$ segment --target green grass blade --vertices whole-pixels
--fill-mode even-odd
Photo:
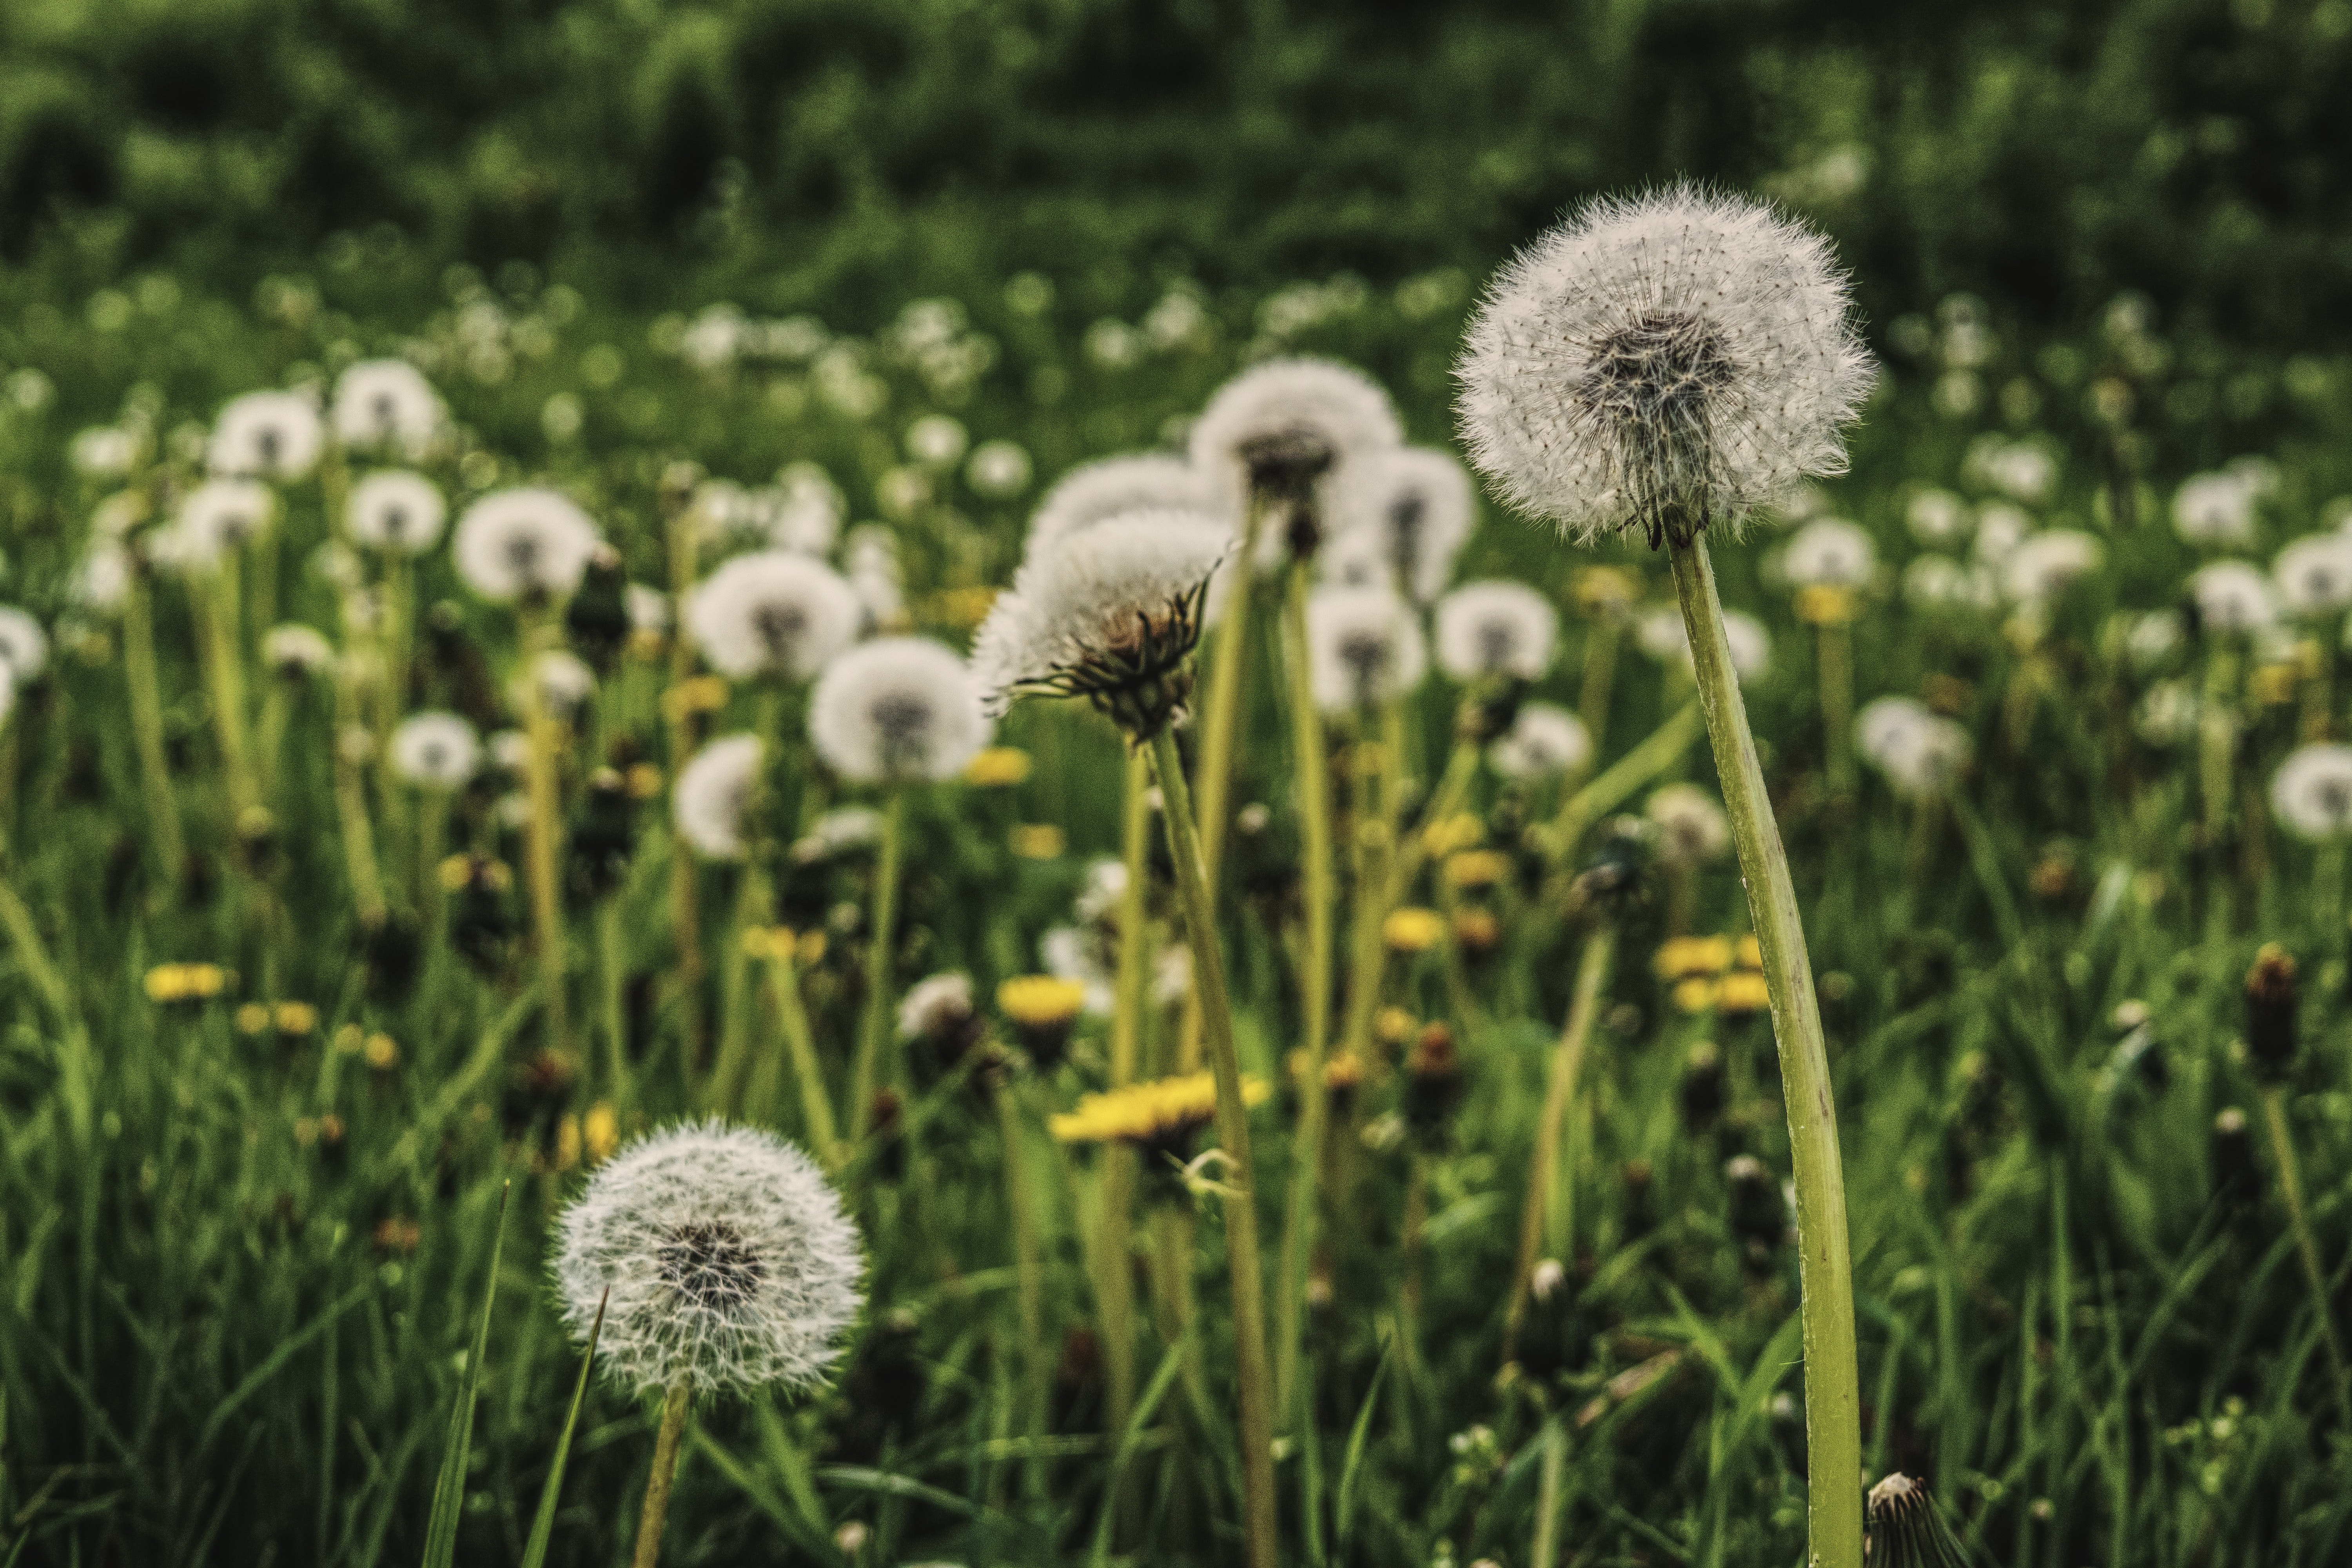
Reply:
[[[1181,1370],[1186,1346],[1190,1342],[1190,1334],[1170,1348],[1135,1405],[1117,1450],[1094,1534],[1089,1562],[1093,1568],[1100,1568],[1108,1562],[1118,1503],[1135,1449],[1160,1403]]]
[[[597,1345],[609,1296],[609,1288],[601,1300],[583,1352],[575,1388],[520,1563],[520,1568],[541,1568],[549,1548],[568,1457],[591,1379]]]
[[[216,1405],[201,1430],[196,1446],[199,1452],[207,1447],[236,1409],[347,1310],[366,1298],[375,1288],[373,1281],[354,1289],[284,1342]]]
[[[1348,1439],[1334,1494],[1334,1532],[1336,1559],[1344,1563],[1349,1561],[1352,1535],[1356,1484],[1366,1451],[1370,1424],[1382,1384],[1394,1354],[1397,1340],[1391,1335],[1375,1369]]]
[[[511,1181],[502,1184],[492,1250],[479,1321],[454,1405],[426,1530],[423,1568],[455,1568],[456,1544],[478,1388],[488,1342],[503,1244],[504,1222],[511,1192]]]

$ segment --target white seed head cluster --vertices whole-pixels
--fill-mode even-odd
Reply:
[[[827,766],[842,778],[857,783],[906,783],[954,778],[986,743],[992,730],[971,672],[961,658],[938,642],[919,637],[886,637],[861,644],[834,660],[819,677],[812,695],[809,718],[810,738]]]
[[[1937,547],[1950,545],[1968,536],[1976,521],[1964,500],[1946,489],[1929,489],[1916,493],[1906,506],[1906,521],[1911,532],[1921,543]]]
[[[1848,287],[1825,239],[1758,203],[1681,185],[1636,197],[1598,199],[1521,253],[1491,283],[1458,363],[1461,420],[1475,465],[1513,505],[1558,523],[1579,542],[1633,526],[1658,539],[1706,528],[1737,530],[1752,509],[1777,501],[1806,478],[1844,470],[1843,434],[1874,381],[1874,368],[1849,320]]]
[[[2273,775],[2269,795],[2274,815],[2288,830],[2312,842],[2337,842],[2352,837],[2352,746],[2335,743],[2313,743],[2301,746],[2288,755]]]
[[[1730,826],[1721,805],[1696,785],[1675,783],[1654,791],[1644,805],[1644,816],[1657,831],[1660,858],[1671,865],[1692,867],[1717,860],[1732,847]]]
[[[1210,516],[1219,515],[1225,501],[1209,471],[1178,457],[1162,454],[1133,454],[1105,458],[1073,468],[1046,491],[1031,520],[1024,552],[1033,557],[1071,534],[1129,512],[1146,510],[1174,510]]]
[[[1905,568],[1902,578],[1903,600],[1913,609],[1933,613],[1990,610],[1997,605],[1999,595],[1990,569],[1980,565],[1966,565],[1948,556],[1923,552]]]
[[[1466,584],[1438,601],[1433,616],[1437,663],[1449,678],[1463,684],[1497,676],[1528,681],[1540,679],[1553,663],[1559,618],[1554,606],[1533,588],[1505,579]]]
[[[289,622],[271,627],[262,639],[261,655],[264,664],[275,674],[291,679],[306,678],[321,673],[332,664],[335,652],[326,637],[312,626]]]
[[[1769,671],[1770,661],[1770,636],[1763,625],[1753,616],[1737,609],[1724,611],[1723,627],[1735,675],[1743,685],[1758,680]],[[1645,613],[1636,627],[1636,641],[1645,654],[1663,662],[1677,663],[1685,672],[1695,668],[1685,624],[1679,609],[1669,605]]]
[[[2246,636],[2270,628],[2279,618],[2278,599],[2270,579],[2257,568],[2242,561],[2221,561],[2200,568],[2189,578],[2189,588],[2203,629],[2210,634]]]
[[[583,1340],[604,1306],[599,1353],[611,1377],[643,1393],[687,1380],[697,1392],[748,1393],[774,1385],[801,1390],[823,1381],[862,1304],[864,1263],[858,1232],[817,1165],[797,1147],[764,1131],[712,1121],[671,1126],[641,1139],[600,1166],[561,1218],[554,1276],[566,1324]]]
[[[2176,531],[2187,542],[2210,548],[2244,548],[2255,542],[2260,489],[2241,472],[2226,471],[2192,476],[2176,490],[2171,510]]]
[[[991,716],[1001,715],[1016,697],[1029,693],[1115,697],[1121,691],[1162,680],[1178,670],[1197,641],[1208,598],[1231,550],[1231,531],[1222,520],[1210,514],[1170,510],[1133,511],[1071,535],[1022,564],[1010,588],[999,595],[975,638],[971,667]]]
[[[37,679],[47,664],[49,641],[39,622],[26,611],[15,606],[0,606],[0,666],[4,666],[14,684],[20,687]]]
[[[274,492],[264,483],[249,479],[215,479],[196,485],[181,503],[170,526],[149,538],[149,552],[160,563],[185,572],[208,570],[224,556],[259,536],[276,518],[277,500]]]
[[[394,359],[375,359],[352,363],[337,380],[330,416],[337,439],[353,450],[386,453],[412,462],[425,457],[446,424],[446,411],[443,401],[420,371],[407,362]]]
[[[863,615],[857,595],[842,576],[821,561],[794,552],[772,550],[738,556],[723,563],[692,593],[685,606],[685,626],[713,668],[733,679],[767,675],[799,680],[811,679],[852,642]]]
[[[1391,447],[1367,450],[1343,467],[1336,480],[1331,523],[1339,537],[1360,536],[1392,572],[1394,586],[1421,604],[1428,604],[1443,592],[1475,521],[1475,494],[1466,470],[1450,453],[1428,447]]]
[[[2104,549],[2097,538],[2079,531],[2056,529],[2030,533],[2004,553],[1999,566],[2002,592],[2011,602],[2023,605],[2041,605],[2064,593],[2070,587],[2098,571],[2104,557]]]
[[[1865,704],[1854,720],[1856,754],[1882,772],[1895,793],[1909,800],[1944,795],[1955,784],[1973,755],[1972,741],[1964,727],[1908,698],[1889,695]]]
[[[206,449],[206,466],[212,476],[288,481],[303,479],[315,468],[323,442],[323,426],[311,398],[300,393],[278,391],[248,394],[231,400],[217,415]]]
[[[2294,541],[2280,551],[2273,564],[2273,574],[2283,607],[2291,616],[2308,618],[2340,614],[2352,605],[2352,535],[2338,532],[2307,536]]]
[[[463,718],[446,711],[430,710],[412,714],[393,731],[389,758],[395,773],[413,784],[430,789],[455,790],[471,780],[480,766],[482,749],[474,726]]]
[[[1835,587],[1856,589],[1867,587],[1876,572],[1876,549],[1870,534],[1858,525],[1842,519],[1825,517],[1805,523],[1789,539],[1781,561],[1781,574],[1793,587]]]
[[[1189,443],[1192,460],[1222,489],[1224,514],[1242,516],[1254,489],[1291,497],[1316,492],[1361,455],[1398,445],[1402,430],[1387,393],[1363,374],[1333,361],[1309,357],[1271,359],[1241,373],[1220,387],[1192,427]]]
[[[536,680],[536,697],[552,717],[568,720],[593,697],[597,684],[594,672],[583,659],[564,649],[547,649],[539,654],[530,667]],[[522,708],[529,694],[518,678],[512,693],[516,708]]]
[[[1539,780],[1579,771],[1590,762],[1593,749],[1588,730],[1580,717],[1557,705],[1539,702],[1522,703],[1510,728],[1488,747],[1488,761],[1497,773],[1507,779]]]
[[[1329,713],[1362,712],[1418,688],[1426,672],[1427,650],[1417,612],[1388,587],[1349,588],[1324,587],[1313,592],[1306,607],[1306,639],[1310,681],[1317,704]]]
[[[389,553],[417,555],[430,549],[439,539],[446,522],[446,506],[439,489],[424,476],[408,470],[386,469],[370,473],[353,487],[349,500],[348,526],[352,539],[362,545]]]
[[[458,520],[452,548],[456,569],[470,588],[483,598],[500,603],[532,597],[562,598],[577,588],[600,539],[594,525],[574,502],[556,491],[533,488],[517,488],[492,492],[471,504]]]
[[[903,1041],[936,1037],[968,1023],[975,1015],[974,989],[969,973],[959,971],[931,974],[909,987],[902,998],[897,1014],[897,1033]]]
[[[757,790],[764,751],[759,736],[746,733],[713,741],[701,747],[678,772],[673,788],[673,818],[679,837],[704,857],[723,860],[740,859],[749,849],[749,813]]]

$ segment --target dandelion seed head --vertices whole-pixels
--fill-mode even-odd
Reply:
[[[576,589],[601,539],[596,529],[581,509],[562,494],[544,489],[520,488],[498,490],[472,503],[458,520],[452,548],[457,571],[473,591],[487,600],[502,603],[530,597],[561,598]]]
[[[1898,796],[1916,799],[1944,794],[1963,772],[1973,755],[1973,743],[1964,728],[1908,698],[1890,695],[1864,705],[1854,720],[1855,752],[1883,773]]]
[[[1442,594],[1475,521],[1475,496],[1467,470],[1451,453],[1429,447],[1387,447],[1367,450],[1348,464],[1336,478],[1332,521],[1337,532],[1369,534],[1391,570],[1396,587],[1425,605]]]
[[[1850,321],[1847,282],[1824,239],[1763,205],[1685,184],[1635,197],[1597,199],[1522,252],[1496,277],[1471,326],[1457,370],[1460,416],[1474,463],[1514,506],[1556,522],[1579,543],[1634,526],[1659,540],[1710,528],[1737,531],[1752,510],[1776,502],[1806,478],[1844,471],[1843,428],[1856,418],[1874,372]]]
[[[1499,775],[1512,779],[1538,780],[1581,770],[1590,761],[1593,751],[1589,732],[1580,717],[1557,705],[1539,702],[1522,703],[1510,728],[1488,746],[1488,761]]]
[[[679,837],[703,856],[719,860],[740,860],[749,849],[749,814],[757,791],[763,757],[761,739],[747,732],[708,742],[679,769],[673,786],[673,817]]]
[[[857,595],[842,576],[822,562],[791,551],[768,550],[735,557],[721,565],[688,597],[684,617],[686,628],[714,669],[734,679],[767,675],[799,680],[810,679],[845,647],[857,634],[862,611]]]
[[[2204,629],[2211,634],[2247,635],[2269,629],[2279,618],[2279,600],[2269,578],[2257,568],[2242,561],[2220,561],[2199,569],[2189,578],[2189,590]]]
[[[643,1393],[686,1380],[698,1392],[747,1393],[775,1384],[800,1390],[823,1381],[862,1304],[864,1265],[859,1237],[833,1187],[803,1151],[769,1132],[715,1121],[677,1125],[650,1134],[603,1163],[561,1218],[554,1275],[566,1324],[583,1340],[604,1305],[599,1356],[613,1378]]]
[[[1402,598],[1388,588],[1318,588],[1307,600],[1306,639],[1310,681],[1318,705],[1330,713],[1362,712],[1418,688],[1426,671],[1427,651],[1418,615]]]
[[[897,1016],[897,1033],[902,1040],[935,1038],[963,1028],[977,1011],[971,975],[961,972],[945,972],[926,977],[909,988],[902,997]]]
[[[215,479],[196,485],[181,503],[170,526],[149,536],[150,553],[160,563],[185,572],[207,571],[226,554],[258,537],[276,518],[277,496],[266,484],[249,479]]]
[[[2003,593],[2011,603],[2027,605],[2045,604],[2098,570],[2104,558],[2104,548],[2095,536],[2073,530],[2043,530],[2029,535],[2006,552],[1999,566]]]
[[[1071,534],[1129,512],[1147,510],[1175,510],[1208,517],[1218,515],[1224,501],[1211,471],[1178,457],[1160,454],[1133,454],[1105,458],[1073,468],[1052,486],[1039,503],[1029,526],[1025,553],[1032,558]]]
[[[2223,472],[2195,475],[2182,483],[2172,500],[2171,513],[2176,531],[2186,542],[2214,548],[2245,548],[2255,542],[2259,492],[2241,473]]]
[[[359,543],[385,552],[411,555],[422,554],[438,542],[446,521],[446,505],[438,488],[422,475],[408,470],[388,469],[370,473],[353,487],[349,501],[348,526],[352,538]]]
[[[1696,784],[1679,784],[1666,785],[1653,793],[1644,805],[1644,816],[1658,831],[1661,858],[1674,864],[1697,866],[1721,858],[1731,847],[1730,826],[1721,806]]]
[[[530,667],[537,686],[537,697],[551,716],[567,720],[593,697],[597,684],[593,670],[577,656],[560,648],[541,651]],[[516,707],[523,707],[528,694],[518,680],[513,695]]]
[[[1904,602],[1915,610],[1936,612],[1991,609],[1998,602],[1998,593],[1990,570],[1981,566],[1969,567],[1948,556],[1929,553],[1916,557],[1906,568],[1901,581]]]
[[[2334,743],[2313,743],[2301,746],[2287,755],[2273,776],[2269,795],[2274,814],[2283,826],[2298,837],[2313,842],[2338,842],[2352,837],[2352,746]]]
[[[39,622],[26,611],[15,606],[0,605],[0,665],[5,665],[13,682],[20,687],[39,679],[47,663],[49,640]]]
[[[261,655],[264,664],[276,674],[290,678],[310,677],[325,671],[334,661],[334,650],[323,634],[308,626],[289,623],[271,627],[262,637]]]
[[[2352,534],[2326,533],[2300,538],[2282,549],[2273,564],[2273,574],[2283,607],[2293,616],[2306,618],[2339,614],[2352,606]]]
[[[1188,444],[1192,461],[1222,489],[1221,512],[1234,519],[1243,516],[1254,490],[1269,498],[1296,502],[1319,499],[1326,483],[1363,454],[1398,445],[1402,430],[1386,392],[1361,372],[1330,360],[1292,356],[1263,362],[1229,380],[1216,392],[1192,426]]]
[[[1438,601],[1433,616],[1437,663],[1450,679],[1464,684],[1496,676],[1528,681],[1541,679],[1553,663],[1559,618],[1554,606],[1535,590],[1517,582],[1496,580],[1464,584]]]
[[[1823,517],[1805,524],[1790,538],[1781,559],[1781,573],[1793,587],[1829,586],[1856,589],[1867,586],[1874,575],[1877,563],[1874,542],[1867,531],[1846,520]]]
[[[992,727],[982,710],[980,693],[964,661],[936,641],[919,637],[886,637],[861,644],[832,661],[818,679],[812,696],[809,721],[810,737],[827,766],[843,778],[856,783],[901,783],[946,780],[959,774],[989,740]]]
[[[1974,516],[1961,498],[1945,489],[1928,489],[1915,494],[1906,505],[1905,516],[1907,528],[1921,543],[1937,547],[1954,544],[1968,535],[1974,523]]]
[[[215,478],[248,478],[283,482],[303,479],[315,468],[323,441],[323,426],[312,400],[302,393],[268,390],[241,395],[224,406],[215,419],[206,447],[206,468]]]
[[[398,359],[373,359],[352,363],[337,380],[330,414],[337,440],[352,449],[386,453],[416,462],[427,456],[446,421],[446,405],[417,367]]]
[[[471,781],[481,763],[482,748],[473,725],[461,717],[446,711],[427,710],[411,715],[395,729],[391,738],[390,761],[395,773],[411,784],[433,789],[453,790]]]

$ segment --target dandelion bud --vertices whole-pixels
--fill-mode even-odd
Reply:
[[[903,1178],[906,1166],[906,1146],[902,1132],[903,1101],[896,1091],[887,1087],[877,1089],[871,1100],[868,1123],[876,1152],[873,1168],[878,1179],[893,1184]]]
[[[1654,1173],[1648,1161],[1636,1159],[1626,1162],[1620,1171],[1623,1190],[1622,1232],[1629,1242],[1647,1236],[1654,1226],[1652,1201]]]
[[[1864,1568],[1963,1568],[1969,1560],[1924,1483],[1899,1473],[1890,1474],[1871,1489],[1867,1499]]]
[[[1789,1219],[1781,1190],[1763,1163],[1753,1156],[1741,1154],[1727,1163],[1724,1172],[1727,1186],[1727,1222],[1732,1237],[1741,1246],[1743,1265],[1754,1272],[1769,1272],[1773,1254],[1785,1237]]]
[[[614,768],[599,768],[590,778],[580,816],[572,827],[569,843],[569,879],[573,894],[593,902],[616,892],[625,878],[634,846],[634,800],[625,775]]]
[[[948,1072],[980,1041],[984,1026],[974,1003],[971,977],[959,971],[930,975],[909,988],[901,1000],[897,1018],[898,1037],[910,1047],[909,1062],[919,1086]]]
[[[1678,1101],[1686,1129],[1694,1133],[1702,1133],[1712,1128],[1724,1108],[1727,1091],[1726,1068],[1720,1049],[1711,1041],[1695,1042],[1685,1054]]]
[[[2299,988],[2294,958],[2276,943],[2264,944],[2246,977],[2246,1046],[2250,1065],[2257,1079],[2266,1083],[2279,1083],[2291,1073],[2298,1049]]]
[[[1462,1067],[1452,1031],[1444,1024],[1433,1022],[1425,1026],[1407,1058],[1402,1110],[1410,1129],[1427,1143],[1443,1140],[1448,1120],[1459,1102],[1465,1087]]]
[[[626,597],[627,584],[620,554],[608,544],[599,542],[591,552],[580,582],[566,609],[565,624],[570,641],[595,671],[610,672],[632,629]]]
[[[2233,1212],[2243,1215],[2257,1206],[2263,1185],[2257,1163],[2254,1140],[2243,1110],[2231,1106],[2215,1115],[2208,1152],[2214,1197]]]

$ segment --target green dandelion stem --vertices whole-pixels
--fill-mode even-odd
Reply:
[[[2327,1270],[2324,1269],[2310,1224],[2299,1167],[2284,1104],[2284,1085],[2264,1084],[2261,1095],[2268,1134],[2278,1167],[2280,1185],[2327,1355],[2341,1417],[2352,1428],[2352,1378],[2330,1305]]]
[[[666,1393],[651,1470],[648,1477],[632,1561],[632,1568],[656,1568],[668,1505],[680,1458],[681,1442],[691,1403],[691,1382],[683,1376],[670,1385]]]
[[[538,668],[541,656],[554,649],[559,637],[556,623],[541,608],[525,611],[521,683],[528,752],[526,782],[529,813],[526,856],[535,945],[540,962],[550,1044],[560,1052],[569,1053],[572,1043],[566,982],[566,957],[558,878],[562,831],[557,726],[545,700]]]
[[[1810,1550],[1818,1568],[1859,1568],[1863,1548],[1859,1396],[1851,1258],[1839,1143],[1826,1046],[1793,885],[1729,654],[1719,600],[1702,534],[1671,544],[1673,570],[1723,795],[1762,958],[1785,1091],[1797,1205],[1805,1370]]]
[[[1704,702],[1696,700],[1682,708],[1623,757],[1578,790],[1564,804],[1542,839],[1555,865],[1569,860],[1591,826],[1674,765],[1708,724]]]
[[[1135,1082],[1139,1072],[1149,939],[1146,896],[1150,822],[1150,762],[1139,749],[1130,748],[1127,756],[1122,809],[1122,862],[1127,875],[1118,910],[1119,940],[1108,1085],[1114,1090]],[[1136,1396],[1132,1260],[1130,1233],[1137,1174],[1135,1151],[1116,1142],[1105,1150],[1100,1194],[1102,1209],[1098,1297],[1107,1383],[1106,1431],[1115,1436],[1125,1432]]]
[[[883,1052],[890,1029],[894,996],[891,972],[904,837],[904,791],[893,789],[884,807],[872,895],[865,1005],[852,1081],[851,1121],[853,1141],[862,1141],[871,1128],[873,1096],[883,1079]]]
[[[135,746],[146,803],[146,815],[164,883],[176,890],[185,872],[186,856],[176,800],[171,785],[164,745],[161,687],[153,636],[152,596],[144,572],[133,572],[123,616],[124,662]]]
[[[1225,1161],[1225,1209],[1234,1317],[1247,1563],[1250,1568],[1276,1568],[1277,1528],[1273,1468],[1273,1420],[1250,1140],[1240,1064],[1234,1038],[1224,966],[1188,788],[1172,733],[1164,728],[1150,739],[1154,769],[1163,795],[1162,816],[1194,958],[1195,988],[1201,1002],[1204,1043],[1216,1086],[1218,1137]]]
[[[1581,952],[1570,1010],[1549,1064],[1545,1096],[1536,1132],[1506,1323],[1504,1361],[1512,1359],[1557,1178],[1560,1144],[1580,1079],[1580,1070],[1615,950],[1617,931],[1613,924],[1602,923],[1588,935]]]

